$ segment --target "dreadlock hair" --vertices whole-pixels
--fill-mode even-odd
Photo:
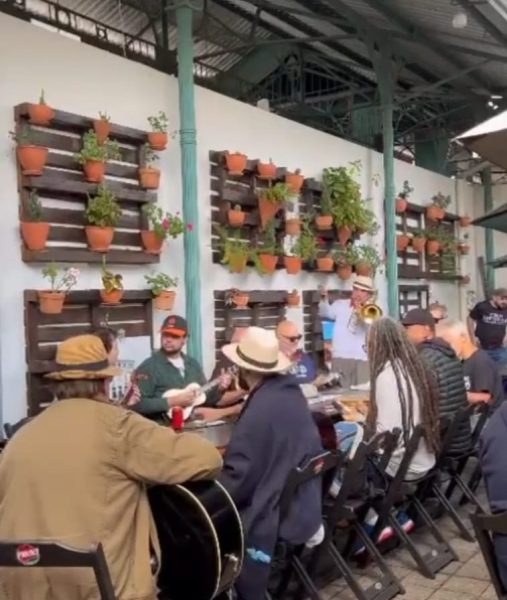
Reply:
[[[420,402],[419,411],[423,428],[425,440],[429,450],[433,452],[439,451],[438,390],[433,375],[419,355],[415,346],[410,340],[402,326],[390,318],[381,318],[373,323],[370,328],[368,338],[368,356],[370,365],[371,381],[371,404],[368,416],[368,426],[374,427],[377,419],[376,384],[377,378],[388,363],[392,367],[396,380],[401,410],[403,429],[402,435],[406,446],[410,434],[414,427],[414,404],[413,389],[417,390],[417,394]]]

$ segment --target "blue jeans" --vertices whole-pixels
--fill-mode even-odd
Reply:
[[[493,349],[486,349],[486,351],[491,358],[497,363],[501,366],[507,365],[507,348],[497,348]]]

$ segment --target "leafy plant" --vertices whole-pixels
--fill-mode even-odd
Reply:
[[[239,230],[219,226],[215,226],[214,230],[217,234],[219,239],[218,242],[219,249],[222,254],[221,264],[229,264],[233,260],[243,258],[250,259],[253,253],[248,240],[241,239]]]
[[[449,195],[446,196],[440,192],[438,192],[438,194],[432,197],[432,201],[433,205],[437,206],[440,208],[445,209],[450,205],[451,201],[451,196]]]
[[[374,247],[366,245],[360,245],[355,249],[357,254],[355,264],[363,264],[368,266],[373,269],[374,274],[378,268],[383,262],[379,253]]]
[[[172,278],[164,273],[158,273],[154,275],[145,275],[144,277],[154,296],[159,296],[162,292],[176,287],[178,283],[178,278]]]
[[[438,241],[442,243],[445,239],[447,234],[443,228],[439,226],[435,226],[427,229],[426,232],[426,236],[427,240],[432,241]]]
[[[23,204],[23,221],[33,223],[42,221],[42,205],[37,194],[36,190],[31,190],[27,198],[25,197]]]
[[[107,188],[103,183],[98,188],[98,194],[94,197],[88,196],[88,205],[85,211],[85,217],[88,224],[100,227],[116,227],[122,215],[122,211],[113,192]]]
[[[413,239],[427,239],[427,230],[417,229],[413,231]]]
[[[102,145],[98,143],[97,135],[94,130],[88,130],[83,137],[83,147],[80,152],[75,155],[75,159],[79,164],[83,164],[89,161],[95,161],[106,162],[110,160],[119,160],[121,156],[118,142],[114,140],[106,139]]]
[[[39,100],[39,104],[42,105],[46,105],[45,98],[45,94],[44,89],[42,89],[40,95]]]
[[[102,277],[101,277],[104,288],[107,293],[110,293],[114,291],[123,290],[123,278],[121,274],[116,274],[111,271],[107,269],[106,261],[104,255],[102,266]]]
[[[350,245],[351,246],[342,247],[338,248],[333,252],[332,257],[334,261],[337,265],[345,265],[354,266],[358,264],[359,260],[359,255],[358,251],[354,246]]]
[[[37,131],[30,129],[27,124],[23,124],[18,132],[14,131],[10,131],[9,134],[12,140],[17,143],[18,146],[36,145],[39,138]]]
[[[193,228],[192,224],[185,224],[178,212],[174,215],[168,212],[164,213],[161,208],[161,207],[154,203],[148,203],[143,206],[142,211],[147,218],[152,229],[159,238],[163,240],[169,237],[175,239],[186,231],[191,232]]]
[[[149,144],[147,144],[147,143],[143,145],[143,152],[144,162],[146,166],[153,165],[159,158],[158,154],[151,148]]]
[[[291,250],[292,254],[300,258],[305,262],[310,262],[316,259],[318,252],[318,247],[317,240],[311,225],[311,220],[308,216],[301,219],[301,230],[297,240]]]
[[[263,199],[271,203],[276,204],[285,204],[289,203],[292,195],[290,188],[286,183],[279,182],[274,185],[267,188],[264,188],[259,192]]]
[[[367,233],[372,236],[378,234],[379,226],[375,214],[373,211],[362,204],[357,207],[356,214],[356,220],[355,229],[359,232],[363,233]]]
[[[72,267],[63,270],[53,262],[42,270],[42,276],[50,281],[51,289],[52,292],[56,292],[63,291],[67,292],[77,284],[80,273],[79,269]]]
[[[158,115],[154,116],[149,116],[147,119],[154,133],[155,132],[160,132],[162,133],[167,132],[169,124],[168,118],[163,111],[159,111]]]
[[[266,226],[266,228],[260,234],[257,240],[258,244],[256,249],[259,254],[265,254],[274,255],[278,254],[279,250],[279,246],[276,235],[275,222],[271,220]]]
[[[99,111],[99,119],[102,121],[109,123],[111,122],[111,119],[107,112],[103,112]]]
[[[410,186],[408,180],[403,181],[403,187],[401,192],[397,196],[406,200],[409,196],[414,190],[414,188]]]

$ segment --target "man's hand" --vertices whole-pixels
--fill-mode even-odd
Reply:
[[[194,418],[208,422],[216,421],[221,418],[221,409],[205,407],[197,407],[193,412]]]
[[[200,392],[194,389],[195,390],[185,390],[178,394],[170,397],[167,399],[169,408],[177,406],[184,408],[192,405],[195,399]]]
[[[125,404],[125,396],[122,402],[125,406],[130,407],[135,405],[139,403],[141,399],[141,394],[139,386],[137,384],[133,383],[131,387],[127,392],[128,398]]]
[[[230,373],[227,373],[223,368],[219,377],[219,388],[222,390],[227,390],[230,386],[232,382],[232,377]]]
[[[318,285],[318,290],[320,294],[321,299],[324,300],[328,299],[328,292],[326,288],[322,285]]]

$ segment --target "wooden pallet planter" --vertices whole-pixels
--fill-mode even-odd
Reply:
[[[93,195],[97,190],[98,185],[85,181],[81,166],[74,159],[74,154],[80,151],[82,146],[81,136],[92,127],[92,119],[62,111],[55,111],[55,117],[48,128],[33,127],[28,122],[27,103],[15,106],[14,113],[17,131],[26,126],[37,133],[38,143],[49,148],[47,164],[42,175],[38,177],[23,176],[18,164],[18,185],[21,217],[21,208],[26,201],[31,190],[36,190],[43,207],[42,219],[51,225],[47,249],[43,251],[30,251],[22,244],[22,260],[26,262],[100,263],[103,255],[88,249],[84,228],[85,224],[84,211],[86,207],[88,195]],[[157,193],[143,190],[138,184],[138,170],[141,163],[141,150],[148,134],[144,131],[113,124],[110,137],[120,143],[121,162],[107,162],[105,184],[116,194],[123,213],[122,217],[115,231],[112,248],[106,255],[108,264],[142,264],[159,262],[159,256],[144,253],[139,230],[148,228],[147,220],[141,212],[142,206],[148,202],[157,202]]]
[[[398,289],[399,302],[400,310],[400,314],[403,315],[410,310],[418,308],[427,309],[429,304],[429,285],[400,285]]]
[[[24,290],[24,309],[25,349],[27,369],[27,391],[29,416],[40,413],[52,399],[47,380],[42,376],[56,369],[54,361],[57,344],[70,336],[88,333],[106,323],[117,330],[123,330],[126,337],[153,336],[152,303],[153,297],[150,290],[125,290],[121,305],[101,305],[100,292],[96,290],[76,291],[68,292],[62,314],[42,314],[39,309],[37,290]]]

